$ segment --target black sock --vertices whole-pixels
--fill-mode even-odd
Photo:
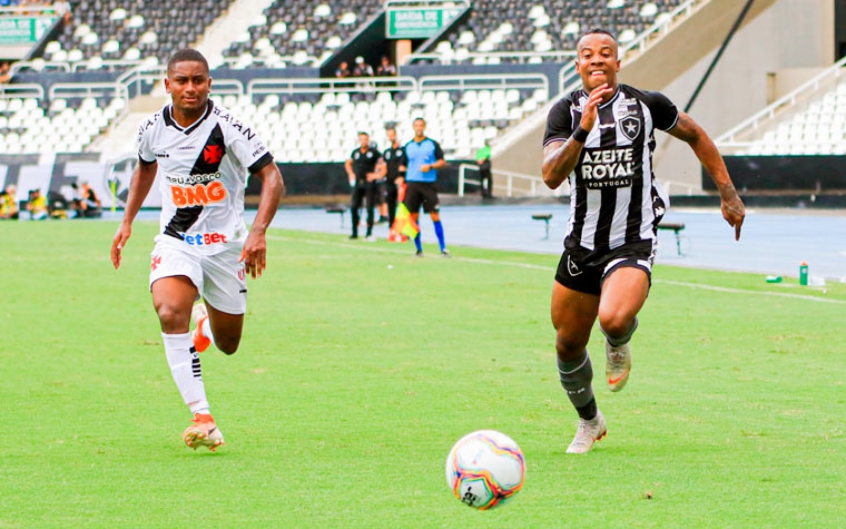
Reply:
[[[586,348],[582,355],[569,362],[563,362],[558,358],[558,367],[561,384],[571,402],[578,412],[581,418],[589,420],[596,416],[596,404],[591,384],[593,375],[591,362]]]
[[[595,398],[591,398],[589,403],[581,407],[576,408],[580,418],[586,420],[591,420],[595,418],[597,414],[597,407],[596,403]]]

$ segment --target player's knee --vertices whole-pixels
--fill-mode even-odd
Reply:
[[[169,334],[175,333],[186,332],[190,322],[190,313],[179,309],[178,307],[165,303],[156,307],[157,314],[161,325],[162,331]]]
[[[240,337],[236,338],[222,339],[215,339],[215,344],[216,348],[225,354],[230,355],[235,354],[239,348]]]
[[[625,337],[629,332],[633,323],[634,317],[620,311],[608,311],[606,312],[600,311],[599,318],[601,329],[605,335],[615,338]]]
[[[578,339],[571,333],[559,331],[558,330],[556,338],[556,351],[559,359],[564,362],[571,361],[579,357],[582,353],[587,345],[586,340]]]

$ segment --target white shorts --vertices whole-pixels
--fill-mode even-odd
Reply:
[[[199,255],[179,250],[172,245],[158,242],[151,254],[151,270],[149,280],[150,288],[156,280],[166,277],[187,276],[196,287],[199,293],[209,305],[222,312],[236,315],[245,314],[247,293],[245,265],[239,261],[242,249],[239,244],[215,255]]]

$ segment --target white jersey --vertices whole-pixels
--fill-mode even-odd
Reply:
[[[204,255],[212,255],[224,251],[233,244],[242,245],[248,236],[244,218],[244,194],[246,186],[247,171],[254,173],[273,162],[273,158],[254,130],[230,114],[228,110],[209,101],[205,114],[188,128],[181,127],[172,117],[170,103],[140,125],[137,140],[139,163],[158,163],[157,179],[162,198],[161,233],[155,240],[175,245],[182,250]]]

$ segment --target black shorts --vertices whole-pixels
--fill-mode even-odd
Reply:
[[[425,213],[439,212],[439,200],[436,188],[434,183],[414,182],[407,182],[405,198],[403,202],[410,213],[417,213],[422,205]]]
[[[590,251],[580,247],[564,249],[555,277],[556,282],[570,289],[593,295],[600,295],[604,280],[615,270],[625,267],[631,267],[638,268],[646,272],[651,286],[651,271],[655,255],[655,248],[650,240],[622,246],[609,251],[599,253]]]

